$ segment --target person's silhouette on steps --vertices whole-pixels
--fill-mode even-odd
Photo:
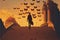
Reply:
[[[32,17],[30,13],[29,11],[27,19],[28,21],[29,29],[31,29],[31,25],[33,25]]]

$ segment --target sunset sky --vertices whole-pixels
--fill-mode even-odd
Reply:
[[[30,9],[33,9],[33,6],[28,3],[30,3],[34,3],[34,7],[35,6],[39,7],[37,9],[41,9],[42,10],[42,7],[43,3],[42,2],[43,0],[40,0],[40,3],[35,2],[38,0],[33,1],[31,0],[0,0],[0,19],[1,17],[4,23],[8,17],[11,16],[15,18],[17,22],[18,23],[22,26],[28,26],[27,19],[27,16],[28,14],[19,15],[19,13],[26,13],[26,12],[26,11],[20,12],[20,10],[24,10],[25,7],[26,9],[26,5],[23,4],[26,2],[29,4],[27,5],[30,6],[30,7],[28,11],[27,12],[30,11],[28,12],[31,12],[33,15],[35,12],[36,16],[38,15],[36,9],[34,11],[31,11]],[[34,26],[39,26],[44,23],[44,17],[42,13],[42,11],[41,12],[40,10],[41,14],[39,14],[43,16],[39,18],[40,17],[34,18],[33,17]],[[60,0],[52,0],[58,4],[59,11],[60,9]],[[22,18],[24,15],[26,18]],[[18,8],[16,9],[13,8]],[[45,1],[47,0],[44,0]],[[19,8],[21,9],[18,9]],[[40,21],[39,22],[39,20],[40,20]],[[41,20],[42,20],[42,21],[41,22]]]

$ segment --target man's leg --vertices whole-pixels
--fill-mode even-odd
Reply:
[[[29,24],[29,31],[31,28],[31,24]]]
[[[31,23],[29,26],[29,29],[31,29]]]

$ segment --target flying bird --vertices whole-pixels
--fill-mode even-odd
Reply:
[[[40,0],[38,0],[37,3],[40,3]]]
[[[25,8],[24,7],[24,11],[27,11],[29,9]]]
[[[2,0],[5,1],[7,0]]]
[[[32,5],[34,5],[34,3],[29,3]]]
[[[39,14],[40,14],[40,12],[36,13]]]
[[[38,11],[40,11],[40,9],[35,9]]]
[[[36,0],[31,0],[34,1]]]
[[[31,9],[31,11],[34,11],[34,9]]]
[[[34,8],[37,8],[37,6],[34,6]]]
[[[24,5],[28,5],[27,1],[26,3],[25,1]]]

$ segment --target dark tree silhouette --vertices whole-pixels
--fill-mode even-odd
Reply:
[[[52,23],[53,21],[54,27],[55,29],[58,34],[60,35],[60,18],[59,20],[60,16],[59,13],[58,4],[57,4],[51,0],[49,0],[48,3],[48,7],[50,11],[50,16]]]
[[[2,19],[0,19],[0,36],[1,38],[6,30],[3,24]]]
[[[43,10],[44,10],[46,14],[45,17],[46,15],[45,21],[47,24],[48,16],[47,9],[47,5],[45,1],[43,1]]]

